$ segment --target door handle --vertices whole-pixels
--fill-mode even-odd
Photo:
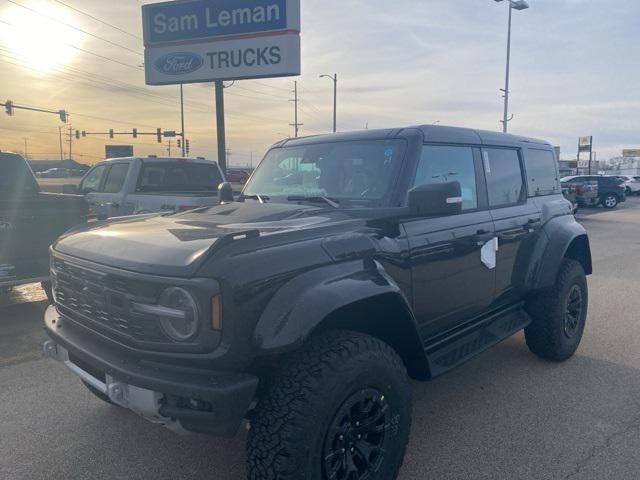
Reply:
[[[539,218],[529,218],[526,225],[533,225],[541,223],[541,219]]]

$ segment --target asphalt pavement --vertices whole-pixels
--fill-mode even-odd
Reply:
[[[595,273],[589,278],[590,300],[588,323],[582,345],[574,358],[560,365],[543,361],[529,353],[520,333],[435,381],[413,384],[414,398],[412,435],[400,479],[536,479],[616,480],[640,478],[640,227],[640,199],[632,198],[617,210],[591,209],[579,212],[578,217],[590,233]],[[179,436],[150,424],[131,413],[103,403],[93,397],[69,371],[41,356],[43,296],[35,285],[19,289],[0,309],[0,479],[172,479],[244,480],[244,431],[232,440],[222,440],[199,435]]]

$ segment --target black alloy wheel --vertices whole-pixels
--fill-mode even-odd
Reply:
[[[570,339],[574,337],[578,331],[582,315],[583,304],[584,304],[582,292],[580,286],[574,284],[570,289],[567,296],[563,327],[565,336]]]
[[[324,462],[324,476],[329,479],[336,480],[364,480],[369,478],[378,471],[383,463],[389,437],[385,432],[389,427],[389,407],[384,396],[377,389],[371,388],[356,393],[347,399],[335,416],[330,425],[325,441],[323,454]]]

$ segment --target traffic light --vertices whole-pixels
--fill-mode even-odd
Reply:
[[[66,111],[64,110],[59,110],[58,114],[59,114],[60,121],[64,123],[67,123],[68,115]]]
[[[109,136],[112,140],[114,137],[114,131],[115,130],[111,129],[109,131]]]
[[[5,103],[5,110],[7,115],[12,116],[13,114],[13,103],[11,100],[7,100]]]
[[[86,137],[87,133],[86,135],[86,131],[82,131],[81,133],[82,137]]]
[[[80,139],[80,132],[81,131],[77,130],[75,132],[75,137],[76,139]]]
[[[157,141],[158,143],[162,143],[162,130],[161,128],[157,128]]]
[[[138,134],[137,128],[133,128],[132,132],[133,138],[137,138]]]
[[[190,151],[190,142],[187,138],[185,141],[185,147],[187,156],[188,155]]]
[[[177,140],[177,147],[180,148],[181,148],[182,144],[181,145],[181,140],[179,137]]]

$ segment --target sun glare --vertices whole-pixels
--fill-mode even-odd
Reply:
[[[6,48],[11,52],[7,54],[11,60],[27,64],[30,68],[45,72],[53,69],[68,62],[76,51],[71,45],[78,46],[83,37],[82,33],[62,23],[72,24],[73,20],[62,11],[46,3],[36,2],[25,4],[34,11],[12,5],[2,13],[0,26],[3,36],[3,46],[0,46],[0,53],[6,55]],[[43,13],[41,15],[33,11]]]

